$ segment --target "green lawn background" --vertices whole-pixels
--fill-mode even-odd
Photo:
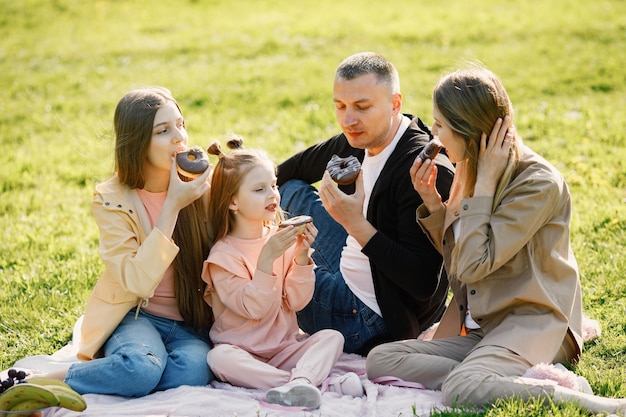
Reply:
[[[464,60],[480,60],[502,78],[515,106],[517,128],[526,143],[556,165],[568,181],[573,198],[572,243],[580,266],[585,313],[600,322],[604,335],[588,345],[576,371],[589,379],[596,393],[626,397],[624,362],[626,354],[625,282],[626,262],[626,117],[626,2],[619,0],[581,1],[550,0],[492,1],[431,1],[401,0],[392,2],[247,0],[147,1],[16,1],[0,0],[0,343],[0,366],[3,370],[25,355],[54,352],[71,339],[71,330],[102,267],[97,251],[98,234],[89,209],[93,186],[110,175],[112,168],[112,117],[115,104],[127,90],[143,85],[163,85],[171,89],[183,108],[192,144],[206,145],[233,132],[243,135],[248,146],[264,147],[277,162],[296,151],[338,132],[331,96],[334,68],[346,56],[365,49],[380,52],[396,64],[400,73],[405,109],[432,123],[430,94],[441,74],[462,65]],[[533,405],[512,403],[513,409],[527,416]],[[498,413],[512,413],[503,405]]]

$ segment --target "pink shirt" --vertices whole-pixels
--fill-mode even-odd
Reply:
[[[174,265],[172,262],[165,272],[161,281],[155,290],[154,296],[149,299],[148,305],[141,308],[146,312],[153,315],[179,321],[184,320],[179,311],[174,290]],[[168,192],[151,193],[145,190],[136,190],[141,199],[148,214],[150,224],[153,228],[156,221],[159,217]]]
[[[296,313],[307,305],[313,295],[315,280],[312,260],[305,266],[297,265],[294,261],[294,245],[273,263],[273,274],[264,273],[256,268],[258,257],[269,236],[277,231],[273,225],[265,237],[257,239],[241,239],[228,236],[215,243],[203,267],[202,278],[207,284],[204,298],[212,308],[215,320],[210,332],[211,340],[215,343],[226,343],[238,346],[251,353],[264,358],[269,358],[294,341],[299,332]]]

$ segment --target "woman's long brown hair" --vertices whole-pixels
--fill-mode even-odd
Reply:
[[[209,236],[210,230],[207,218],[206,203],[202,197],[181,210],[173,234],[173,239],[180,249],[174,261],[175,274],[174,285],[178,308],[186,324],[199,331],[207,331],[212,323],[212,311],[203,298],[205,284],[202,280],[201,275],[203,264],[209,253],[210,247]],[[116,136],[115,157],[116,174],[120,182],[125,184],[132,189],[143,188],[145,184],[143,173],[143,167],[147,159],[147,153],[152,136],[154,119],[157,111],[167,103],[172,102],[181,110],[176,101],[168,90],[162,87],[148,87],[134,90],[126,94],[117,105],[114,117],[114,124]]]

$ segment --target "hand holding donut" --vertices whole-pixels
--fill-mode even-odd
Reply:
[[[353,155],[343,158],[337,155],[333,155],[327,164],[326,169],[329,173],[331,177],[337,184],[344,185],[352,184],[356,179],[360,171],[361,165],[358,159]]]
[[[427,159],[433,160],[441,150],[443,148],[443,144],[436,138],[433,138],[426,144],[418,156],[424,161]]]
[[[303,234],[307,223],[313,222],[313,217],[305,215],[300,216],[296,216],[286,220],[282,221],[278,226],[280,228],[284,228],[290,226],[298,227]]]
[[[207,169],[199,176],[193,180],[181,178],[177,168],[176,159],[172,157],[172,164],[170,174],[170,181],[166,201],[171,200],[173,208],[180,210],[207,193],[210,188],[210,182],[211,168]]]
[[[272,274],[274,260],[280,256],[289,248],[297,242],[299,237],[302,233],[299,228],[293,227],[286,227],[279,230],[269,238],[263,247],[259,255],[257,262],[257,269],[268,274]]]
[[[363,183],[363,179],[361,175],[357,176],[354,193],[349,195],[340,190],[331,178],[330,173],[326,171],[322,179],[319,189],[319,195],[323,205],[332,218],[344,227],[348,233],[358,241],[361,246],[364,246],[377,231],[369,222],[363,213],[363,208],[365,197],[365,193]]]
[[[202,148],[198,146],[194,146],[186,150],[176,154],[176,159],[177,169],[183,180],[188,181],[197,178],[209,168],[209,161],[208,156]]]
[[[437,171],[437,167],[435,163],[432,159],[428,158],[424,160],[421,156],[417,156],[409,172],[414,189],[419,193],[422,200],[428,210],[432,213],[441,207],[442,199],[436,188]]]
[[[294,256],[294,260],[297,265],[309,265],[309,251],[318,233],[318,231],[312,221],[304,224],[304,229],[300,229],[300,233],[297,238],[295,251]]]

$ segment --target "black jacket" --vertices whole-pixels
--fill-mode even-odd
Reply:
[[[392,341],[417,337],[421,332],[439,320],[444,310],[448,287],[447,275],[442,270],[442,257],[431,244],[416,222],[416,210],[423,201],[412,186],[409,170],[417,155],[432,136],[427,126],[417,117],[407,114],[411,123],[387,161],[372,191],[366,219],[378,230],[362,250],[370,261],[376,297]],[[312,184],[321,180],[328,160],[335,154],[343,157],[354,155],[362,162],[365,150],[351,147],[343,133],[313,146],[289,158],[278,166],[278,186],[291,179],[300,179]],[[436,159],[438,167],[437,189],[446,202],[454,173],[454,167],[445,155],[441,154]],[[354,184],[340,187],[346,193],[354,193]],[[371,342],[377,344],[387,340]]]

